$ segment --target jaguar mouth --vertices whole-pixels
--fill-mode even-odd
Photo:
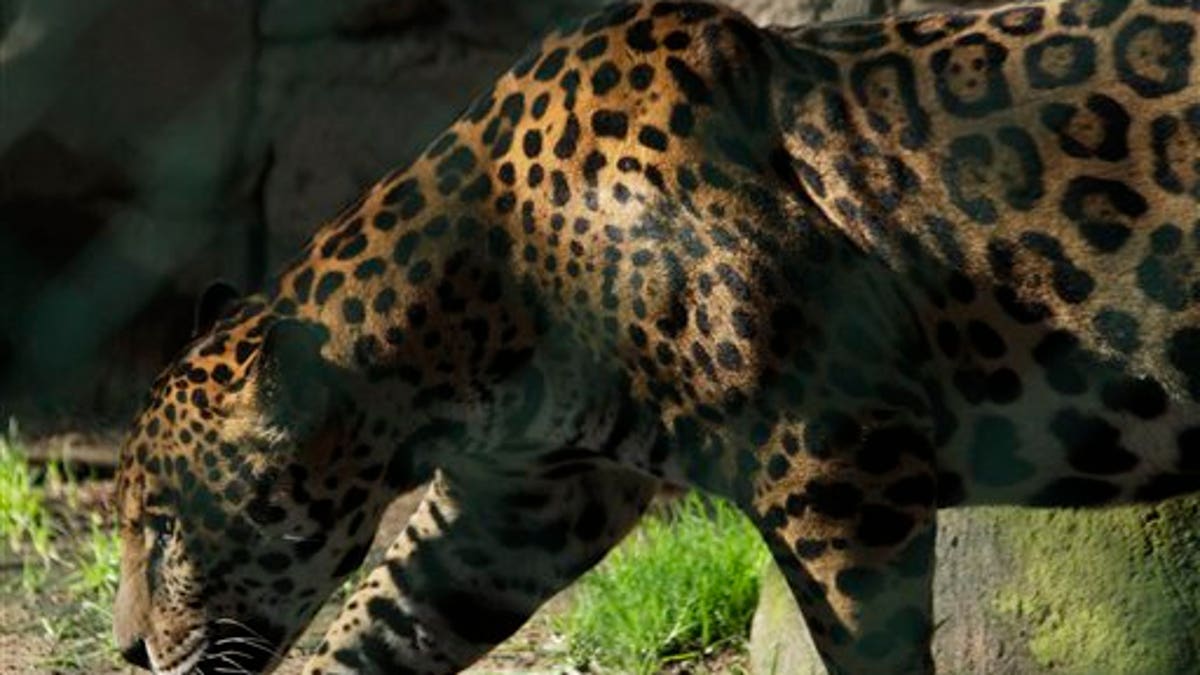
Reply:
[[[269,623],[264,621],[245,622],[223,617],[212,622],[209,631],[211,638],[207,651],[196,665],[194,675],[206,675],[222,673],[256,673],[269,672],[282,658],[286,647],[281,645],[280,631]]]
[[[172,664],[163,664],[147,644],[146,651],[154,675],[221,675],[231,673],[250,675],[270,671],[282,658],[284,649],[279,646],[276,629],[264,622],[262,626],[255,627],[239,621],[225,618],[210,622],[205,628],[194,630],[184,641],[194,642],[194,646]]]
[[[191,637],[195,642],[195,646],[182,657],[169,666],[163,664],[148,644],[145,648],[152,672],[156,675],[188,675],[194,672],[199,663],[204,657],[208,644],[199,630],[192,632]]]

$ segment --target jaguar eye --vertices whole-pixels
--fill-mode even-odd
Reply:
[[[156,548],[160,549],[166,546],[175,531],[176,523],[175,519],[166,515],[154,515],[149,518],[148,523],[148,529],[153,537],[153,543]]]
[[[145,530],[145,535],[148,539],[147,564],[151,588],[155,587],[156,581],[163,572],[162,565],[168,554],[167,550],[177,526],[174,518],[170,516],[161,514],[147,515]]]

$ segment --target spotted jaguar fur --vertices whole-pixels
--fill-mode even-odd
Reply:
[[[1051,2],[785,30],[761,29],[718,5],[664,1],[619,5],[546,37],[408,167],[385,178],[316,233],[305,252],[268,287],[207,327],[158,381],[123,450],[119,481],[123,561],[116,634],[130,659],[166,674],[270,669],[342,578],[359,566],[386,503],[399,492],[433,479],[419,512],[343,607],[307,672],[449,673],[466,666],[517,629],[541,603],[595,563],[629,530],[662,480],[728,496],[753,518],[784,571],[831,673],[930,672],[932,559],[937,507],[981,503],[1081,506],[1159,499],[1200,489],[1200,70],[1197,60],[1200,8],[1194,0],[1056,0]]]

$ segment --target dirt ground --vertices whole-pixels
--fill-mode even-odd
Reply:
[[[50,595],[32,599],[11,588],[20,573],[20,562],[0,548],[0,589],[0,631],[0,675],[35,673],[94,673],[98,675],[137,674],[137,669],[116,667],[58,668],[50,666],[57,648],[42,625],[43,611],[53,611],[67,599]],[[576,672],[562,664],[563,648],[550,627],[550,617],[563,606],[564,599],[557,598],[549,603],[512,638],[466,672],[473,675],[544,674],[559,675]],[[306,658],[317,645],[327,626],[336,615],[341,603],[332,601],[321,612],[276,672],[282,675],[301,674]],[[400,531],[422,496],[419,490],[397,499],[388,510],[377,534],[375,548],[367,562],[378,560],[382,550]],[[98,503],[107,503],[106,493],[112,494],[113,484],[109,481],[91,487]]]
[[[54,644],[45,626],[48,619],[77,610],[77,602],[62,593],[49,592],[32,597],[18,589],[22,563],[0,542],[0,675],[35,673],[94,673],[98,675],[136,675],[141,672],[131,667],[121,668],[102,655],[79,654],[77,645]],[[590,671],[576,669],[567,661],[565,644],[552,628],[554,616],[569,605],[569,588],[545,605],[519,632],[465,672],[471,675],[572,675]],[[400,532],[421,499],[423,488],[397,498],[385,513],[365,565],[374,566],[382,556],[382,552]],[[342,599],[334,599],[325,606],[276,671],[281,675],[299,675],[307,658],[317,646],[327,627],[339,611]],[[74,507],[56,506],[62,518],[90,512],[111,513],[115,485],[111,479],[80,484]],[[745,672],[745,655],[733,652],[715,654],[705,661],[681,664],[664,671],[673,675]],[[67,654],[84,657],[82,666],[51,666]],[[90,635],[93,650],[99,651],[103,642]],[[72,531],[85,532],[85,528],[68,528]]]

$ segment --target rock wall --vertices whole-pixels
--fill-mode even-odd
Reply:
[[[246,267],[241,215],[249,209],[234,183],[241,159],[239,132],[248,122],[247,81],[254,40],[249,4],[233,0],[165,4],[151,0],[21,0],[5,3],[0,28],[0,67],[4,74],[0,108],[0,287],[5,293],[0,318],[0,415],[39,419],[51,414],[111,413],[146,383],[142,361],[162,362],[168,345],[177,346],[186,335],[188,309],[178,300],[205,275],[227,266],[240,271]]]
[[[122,424],[152,375],[184,343],[190,331],[192,298],[212,279],[223,278],[249,289],[291,255],[318,224],[386,171],[408,160],[541,31],[560,17],[586,12],[599,0],[502,3],[495,0],[179,0],[11,0],[0,5],[0,285],[0,420],[14,414],[32,434],[64,427]]]

